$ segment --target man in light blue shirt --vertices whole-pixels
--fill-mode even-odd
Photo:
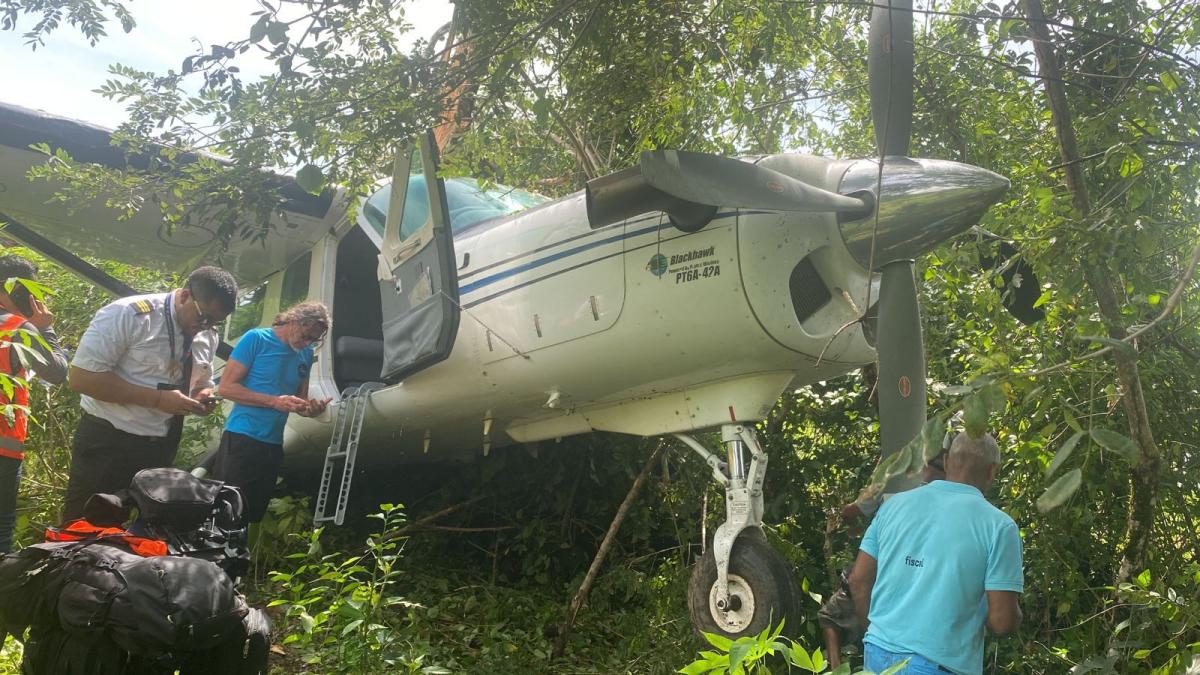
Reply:
[[[1015,521],[987,501],[982,494],[993,483],[1001,460],[998,445],[989,434],[975,440],[964,433],[957,435],[945,460],[946,478],[898,495],[884,503],[864,536],[849,584],[861,619],[869,625],[865,637],[865,668],[879,672],[908,658],[905,674],[948,673],[971,675],[982,673],[984,626],[1000,637],[1015,632],[1023,618],[1017,601],[1023,589],[1021,542]]]
[[[234,403],[213,462],[213,477],[240,488],[244,496],[246,522],[257,523],[264,517],[283,461],[283,436],[288,415],[294,413],[308,417],[320,416],[331,399],[308,399],[309,376],[316,347],[322,343],[330,325],[329,310],[320,302],[301,302],[276,316],[270,328],[253,329],[242,335],[225,366],[219,389],[221,396]]]

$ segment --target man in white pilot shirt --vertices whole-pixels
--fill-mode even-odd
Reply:
[[[171,465],[178,449],[184,414],[210,414],[217,404],[212,396],[212,359],[220,337],[216,329],[235,308],[237,283],[229,272],[215,267],[200,267],[190,274],[184,287],[168,292],[120,298],[99,310],[85,331],[69,370],[69,385],[80,394],[83,414],[72,441],[72,459],[63,510],[64,522],[80,517],[87,499],[95,492],[109,493],[127,487],[133,475],[141,469]]]

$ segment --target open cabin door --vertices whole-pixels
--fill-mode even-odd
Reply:
[[[455,257],[444,183],[437,175],[438,155],[433,133],[429,131],[421,136],[415,149],[410,145],[401,146],[396,157],[378,271],[382,309],[384,351],[382,379],[396,382],[447,358],[453,347],[459,323],[460,306]],[[408,194],[411,188],[418,189],[423,185],[427,192],[425,209],[406,208],[406,201],[411,199],[415,208],[425,195]],[[423,176],[410,178],[414,156],[418,156]],[[426,215],[423,219],[412,218],[414,214]]]

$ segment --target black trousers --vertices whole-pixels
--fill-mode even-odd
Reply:
[[[178,450],[179,438],[173,434],[162,437],[139,436],[117,429],[104,419],[84,413],[73,437],[70,473],[63,508],[63,522],[79,518],[87,501],[93,493],[112,493],[128,487],[134,474],[143,469],[172,466]]]
[[[249,436],[225,430],[212,466],[212,478],[241,489],[245,505],[244,518],[247,523],[256,523],[261,521],[265,514],[283,462],[283,449],[281,444],[266,443]]]
[[[0,457],[0,553],[7,553],[11,551],[11,546],[16,517],[16,509],[18,493],[22,469],[22,460],[15,459],[8,457]]]

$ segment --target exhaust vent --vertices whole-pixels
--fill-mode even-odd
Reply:
[[[802,323],[826,305],[832,298],[832,293],[826,285],[811,261],[810,257],[805,257],[796,266],[791,273],[789,281],[789,290],[797,320]]]

